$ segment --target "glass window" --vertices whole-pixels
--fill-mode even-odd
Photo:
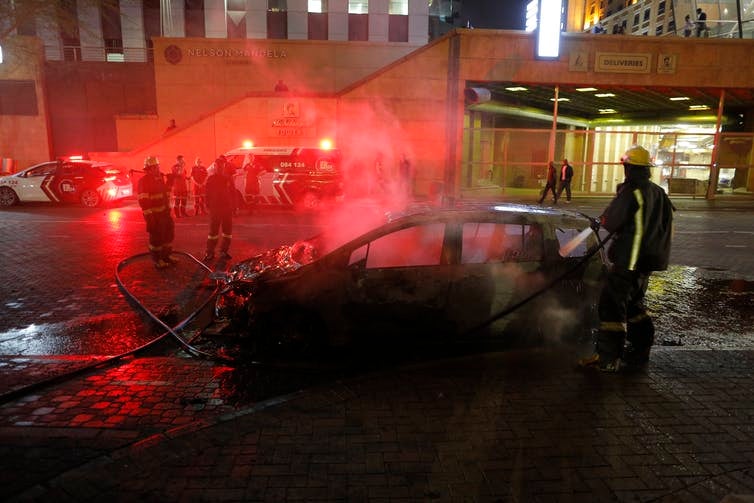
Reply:
[[[445,225],[441,223],[423,225],[406,228],[378,238],[369,245],[366,265],[367,269],[376,268],[383,268],[440,265]]]
[[[368,0],[349,0],[348,9],[348,14],[368,14]]]
[[[542,261],[544,246],[542,228],[538,225],[505,224],[495,223],[464,223],[463,230],[461,263],[465,264],[506,262],[517,261]]]
[[[556,235],[560,247],[572,241],[582,230],[571,228],[556,228]],[[588,251],[588,246],[592,240],[591,239],[587,239],[578,244],[568,255],[568,257],[582,257],[586,255]]]
[[[389,14],[394,15],[408,15],[408,0],[390,0],[389,5]]]
[[[286,0],[268,0],[268,12],[287,12],[287,4]]]
[[[308,0],[308,13],[324,13],[328,12],[328,7],[327,0]]]

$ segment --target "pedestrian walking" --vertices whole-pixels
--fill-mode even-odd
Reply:
[[[194,206],[196,215],[206,215],[207,212],[205,204],[206,184],[208,175],[207,168],[202,163],[201,158],[197,157],[192,167],[190,177],[193,183]]]
[[[625,180],[618,188],[617,193],[594,226],[603,226],[614,237],[608,252],[612,265],[600,296],[598,310],[600,322],[594,354],[578,361],[579,368],[591,368],[606,372],[618,372],[624,367],[639,367],[647,364],[654,339],[654,324],[645,308],[645,296],[651,272],[667,269],[670,253],[674,207],[664,190],[650,180],[650,156],[648,151],[636,144],[627,150],[621,160],[624,166]]]
[[[174,198],[174,213],[177,218],[188,216],[186,212],[186,208],[188,193],[188,187],[187,182],[188,178],[185,167],[185,163],[183,155],[178,155],[176,158],[176,162],[171,169],[171,179],[172,191]]]
[[[215,249],[220,239],[220,232],[222,232],[222,237],[220,245],[220,259],[230,259],[229,249],[232,239],[232,221],[235,208],[235,189],[233,179],[233,173],[235,169],[232,164],[228,162],[224,156],[216,158],[214,173],[208,177],[206,184],[206,202],[210,218],[208,235],[206,245],[206,251],[203,261],[207,262],[215,259]]]
[[[554,203],[558,202],[557,201],[556,187],[557,181],[557,170],[554,162],[550,161],[548,165],[547,172],[546,184],[542,192],[538,203],[542,204],[548,193],[550,190],[552,193]]]
[[[146,229],[149,236],[149,250],[156,269],[163,269],[178,262],[171,257],[174,234],[174,223],[171,217],[169,202],[169,188],[160,172],[160,165],[157,157],[150,156],[145,158],[144,167],[144,175],[137,184],[138,203],[142,210],[146,225]]]
[[[573,168],[568,162],[567,158],[564,158],[560,169],[559,180],[560,184],[557,195],[555,198],[555,204],[559,198],[560,199],[564,190],[566,193],[566,202],[571,203],[571,183],[574,173]]]

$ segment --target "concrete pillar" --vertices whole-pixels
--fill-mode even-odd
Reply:
[[[368,40],[371,42],[388,42],[389,20],[388,14],[389,10],[389,0],[369,0]]]
[[[147,62],[146,45],[146,39],[144,30],[142,1],[138,0],[120,0],[120,5],[121,27],[125,61],[130,62]]]
[[[254,39],[267,39],[267,0],[247,0],[247,12],[246,16],[247,30],[247,38]]]
[[[82,61],[105,61],[105,54],[100,12],[98,5],[81,2],[77,3],[77,13],[79,26],[87,28],[79,30],[79,37],[81,49],[81,55]]]
[[[408,22],[409,28],[408,42],[411,44],[426,44],[428,41],[428,2],[425,0],[408,0],[408,14],[409,18]]]
[[[293,39],[304,40],[308,39],[308,4],[307,0],[287,0],[287,6],[288,10],[287,14],[288,30],[288,39],[295,40]]]
[[[348,0],[328,0],[328,40],[338,40],[343,41],[348,40]]]

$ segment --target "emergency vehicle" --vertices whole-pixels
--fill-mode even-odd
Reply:
[[[270,146],[271,147],[247,147],[235,149],[224,154],[226,158],[235,169],[234,182],[240,198],[246,206],[263,205],[286,206],[304,210],[315,210],[321,208],[322,204],[340,201],[343,197],[343,181],[340,167],[341,155],[339,150],[330,148]]]
[[[127,173],[108,163],[99,162],[72,157],[67,159],[40,163],[12,175],[0,177],[0,207],[12,206],[20,202],[78,203],[86,207],[96,207],[102,204],[130,197],[133,193],[131,180]]]

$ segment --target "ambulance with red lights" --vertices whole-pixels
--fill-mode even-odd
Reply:
[[[326,204],[341,201],[343,197],[343,179],[341,169],[341,154],[338,149],[330,148],[328,144],[322,144],[318,147],[286,146],[246,146],[232,150],[224,154],[226,158],[235,169],[234,181],[239,197],[246,206],[275,206],[292,207],[303,210],[317,210]]]

